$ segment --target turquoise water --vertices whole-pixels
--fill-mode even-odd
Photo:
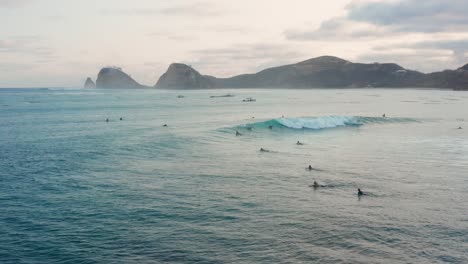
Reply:
[[[0,89],[0,263],[468,263],[468,93],[432,90],[221,90],[190,91],[26,89]],[[358,187],[369,194],[359,198],[355,193]],[[316,189],[309,187],[314,181],[326,187]],[[235,97],[209,98],[231,92]],[[241,102],[245,97],[255,97],[257,102]],[[310,172],[304,169],[310,164],[316,169]],[[270,152],[259,152],[260,147]],[[295,145],[298,140],[305,145]],[[235,136],[236,130],[243,135]]]

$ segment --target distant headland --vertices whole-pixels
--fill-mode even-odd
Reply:
[[[145,86],[140,84],[119,68],[115,67],[105,67],[99,73],[95,85],[91,78],[86,79],[85,87],[90,88],[94,87],[101,88],[149,88],[172,89],[200,89],[223,88],[436,88],[460,90],[468,90],[468,64],[458,69],[425,74],[417,71],[406,69],[394,63],[354,63],[334,56],[322,56],[293,64],[269,68],[253,74],[244,74],[228,78],[218,78],[207,75],[203,75],[188,65],[177,63],[171,64],[167,70],[159,79],[154,86]]]

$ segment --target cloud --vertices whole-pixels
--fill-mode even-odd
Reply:
[[[449,1],[441,0],[354,0],[345,7],[345,15],[331,18],[321,23],[319,27],[311,29],[305,28],[291,29],[284,31],[285,38],[291,41],[316,42],[339,45],[346,42],[348,47],[358,47],[359,49],[356,59],[368,62],[381,61],[387,61],[401,63],[406,66],[424,71],[440,70],[441,67],[454,68],[466,63],[468,50],[468,7],[467,0],[453,0]]]
[[[253,30],[251,27],[250,29],[248,28],[239,26],[231,25],[215,25],[208,28],[206,29],[219,33],[236,33],[247,34]]]
[[[373,51],[378,51],[381,53],[388,53],[391,57],[407,59],[418,57],[418,63],[429,60],[432,61],[440,61],[448,63],[453,67],[457,67],[466,64],[468,61],[468,38],[463,39],[443,40],[431,40],[419,41],[411,43],[403,42],[390,45],[383,45],[374,47]],[[422,67],[428,69],[435,69],[432,67]]]
[[[332,18],[334,19],[327,20],[323,22],[318,29],[309,31],[310,30],[286,30],[284,33],[285,37],[290,40],[306,41],[311,40],[317,41],[324,40],[339,40],[341,41],[345,39],[361,39],[374,38],[378,36],[384,36],[389,33],[386,29],[367,23],[351,22],[345,18]]]
[[[430,49],[442,49],[456,51],[468,51],[468,39],[458,39],[456,40],[445,40],[427,41],[419,42],[412,44],[406,44],[406,46],[415,48]]]
[[[248,30],[247,28],[243,27],[228,25],[212,25],[208,26],[196,26],[190,29],[190,31],[184,30],[179,29],[179,30],[168,31],[164,30],[152,32],[146,35],[149,37],[154,38],[165,39],[175,41],[190,41],[194,40],[201,39],[201,34],[214,36],[218,39],[220,34],[229,35],[243,35],[250,34],[255,30]]]
[[[198,69],[203,73],[221,77],[225,77],[248,72],[257,72],[266,68],[295,62],[307,56],[303,53],[298,51],[289,45],[279,44],[262,44],[255,43],[251,44],[243,44],[235,45],[223,48],[213,49],[198,49],[191,52],[195,59],[185,62],[193,66]],[[226,61],[229,61],[229,67],[227,67]]]
[[[0,8],[14,8],[21,7],[31,2],[33,2],[33,0],[0,0]]]
[[[48,15],[50,16],[45,16],[44,19],[49,20],[54,22],[64,20],[66,19],[66,17],[61,15]]]
[[[212,3],[204,2],[198,2],[194,3],[163,8],[156,9],[154,8],[144,8],[122,9],[107,9],[101,10],[103,14],[110,15],[120,15],[143,16],[154,16],[158,15],[173,16],[194,16],[198,17],[209,16],[211,17],[220,15],[225,12],[216,5]]]
[[[375,25],[391,27],[394,31],[415,32],[437,32],[461,29],[468,30],[468,5],[466,0],[452,0],[448,1],[444,0],[406,0],[394,2],[374,2],[356,3],[348,5],[348,13],[347,18],[351,21],[366,22]]]
[[[357,57],[357,60],[368,63],[379,62],[381,63],[386,62],[398,63],[405,68],[410,69],[416,69],[420,71],[428,73],[429,72],[439,71],[443,68],[449,69],[453,69],[454,61],[451,52],[436,50],[427,50],[415,52],[411,49],[395,49],[383,51],[374,50],[364,53]]]
[[[441,0],[401,0],[399,1],[354,1],[346,7],[346,15],[339,17],[335,17],[325,21],[316,29],[289,29],[284,32],[285,37],[290,40],[310,41],[323,40],[363,39],[400,36],[406,33],[421,33],[425,34],[445,32],[468,32],[468,5],[466,0],[453,0],[449,1]]]
[[[39,36],[32,35],[30,36],[24,35],[26,36],[19,36],[13,37],[6,39],[0,39],[0,54],[4,54],[4,62],[8,61],[7,57],[16,56],[20,56],[24,58],[29,58],[30,61],[42,62],[46,61],[49,62],[55,60],[57,57],[53,48],[47,46],[42,43],[43,39]]]
[[[155,32],[148,34],[149,37],[162,38],[163,38],[175,41],[186,41],[195,39],[195,37],[190,35],[186,35],[178,34],[170,32]]]
[[[217,6],[212,4],[213,3],[202,2],[198,2],[200,3],[196,3],[165,8],[161,9],[160,13],[167,15],[192,15],[201,16],[206,15],[208,16],[219,15],[221,11]]]
[[[0,71],[3,72],[14,72],[27,70],[34,69],[36,66],[30,63],[15,63],[11,62],[6,63],[0,62]]]
[[[230,47],[226,48],[214,49],[201,49],[192,51],[192,53],[208,56],[215,56],[222,57],[226,59],[235,60],[255,60],[259,59],[282,58],[295,58],[305,55],[302,53],[292,49],[288,45],[272,44],[244,44],[242,45],[237,45]]]

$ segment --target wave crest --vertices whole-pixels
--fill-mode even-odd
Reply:
[[[341,127],[355,127],[373,123],[389,123],[412,122],[418,122],[414,119],[408,118],[394,118],[374,117],[352,116],[323,116],[321,117],[311,117],[289,118],[281,118],[275,119],[243,125],[241,127],[245,128],[249,127],[254,128],[265,128],[272,127],[277,128],[300,129],[306,129],[317,130]]]

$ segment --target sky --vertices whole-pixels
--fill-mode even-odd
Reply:
[[[86,78],[91,77],[94,81],[100,68],[108,66],[119,66],[141,84],[154,85],[170,64],[176,62],[189,64],[203,74],[224,77],[255,72],[270,67],[297,62],[324,55],[331,55],[355,62],[395,62],[406,68],[427,72],[459,68],[468,62],[468,0],[332,0],[328,1],[306,0],[170,0],[0,0],[0,87],[82,87]]]

